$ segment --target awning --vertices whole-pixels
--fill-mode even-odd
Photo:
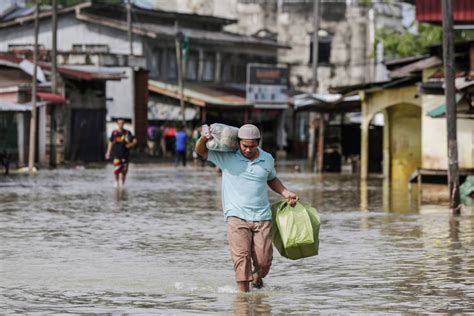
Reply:
[[[259,109],[278,110],[282,110],[290,108],[288,107],[290,106],[286,103],[282,103],[278,104],[256,104],[255,103],[254,108]]]
[[[427,111],[427,115],[433,118],[443,117],[446,113],[446,103],[445,103],[440,104],[440,105],[428,112]],[[456,105],[459,106],[461,99],[462,101],[463,95],[463,94],[456,94]]]
[[[46,101],[49,103],[66,103],[66,99],[61,95],[48,92],[37,92],[37,98],[38,96],[41,100]]]
[[[155,121],[155,120],[162,121],[181,121],[182,119],[181,109],[179,106],[158,102],[153,100],[149,100],[148,105],[148,120]],[[185,110],[185,121],[191,121],[195,119],[198,111],[194,108],[186,107]]]
[[[360,111],[361,107],[360,97],[356,95],[344,97],[343,95],[339,94],[301,94],[293,97],[293,102],[295,110],[302,111],[332,112],[356,112]]]
[[[203,107],[224,107],[228,109],[232,108],[238,109],[252,106],[252,104],[247,103],[245,97],[245,93],[228,87],[217,86],[209,84],[203,84],[186,82],[183,89],[184,101],[193,105]],[[174,82],[168,82],[152,80],[148,80],[148,88],[150,92],[159,94],[179,100],[180,97],[178,85]]]
[[[0,99],[0,112],[26,112],[31,111],[32,107],[32,103],[31,102],[27,103],[18,103],[10,101],[1,101]],[[37,102],[37,107],[42,107],[42,106],[46,105],[46,102]]]

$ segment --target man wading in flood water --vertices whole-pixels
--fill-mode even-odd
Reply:
[[[272,238],[272,215],[268,196],[267,185],[274,191],[288,199],[290,205],[294,206],[299,198],[296,194],[288,190],[276,176],[273,156],[259,148],[260,133],[257,127],[248,123],[238,130],[239,148],[234,152],[220,152],[207,149],[206,144],[208,138],[203,134],[196,143],[196,151],[201,157],[215,163],[222,171],[222,200],[224,215],[227,222],[227,234],[234,266],[237,285],[240,291],[248,293],[251,281],[253,288],[260,288],[264,285],[262,280],[269,272],[273,257]]]
[[[129,130],[124,129],[124,125],[125,123],[124,119],[117,119],[117,129],[114,130],[110,136],[106,154],[105,157],[106,160],[110,159],[112,154],[113,163],[114,167],[115,183],[115,187],[123,187],[126,177],[128,171],[129,155],[129,151],[137,144],[137,140]]]

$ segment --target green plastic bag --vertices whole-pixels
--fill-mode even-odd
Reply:
[[[273,244],[282,256],[294,260],[306,257],[317,255],[319,250],[319,240],[320,218],[316,209],[304,202],[297,202],[296,206],[291,208],[286,199],[272,205],[273,233]]]

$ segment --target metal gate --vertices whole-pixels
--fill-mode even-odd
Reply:
[[[72,123],[70,151],[70,160],[75,161],[100,161],[104,160],[105,151],[106,127],[105,128],[106,120],[106,110],[73,110],[72,115]]]

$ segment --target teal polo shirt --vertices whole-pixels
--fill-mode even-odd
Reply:
[[[276,178],[276,172],[274,166],[274,159],[270,154],[259,148],[259,156],[253,160],[248,159],[242,155],[239,148],[234,152],[221,152],[208,150],[208,160],[217,165],[222,171],[222,202],[224,215],[226,220],[230,216],[234,216],[246,220],[252,221],[271,220],[272,216],[268,195],[267,182]]]

